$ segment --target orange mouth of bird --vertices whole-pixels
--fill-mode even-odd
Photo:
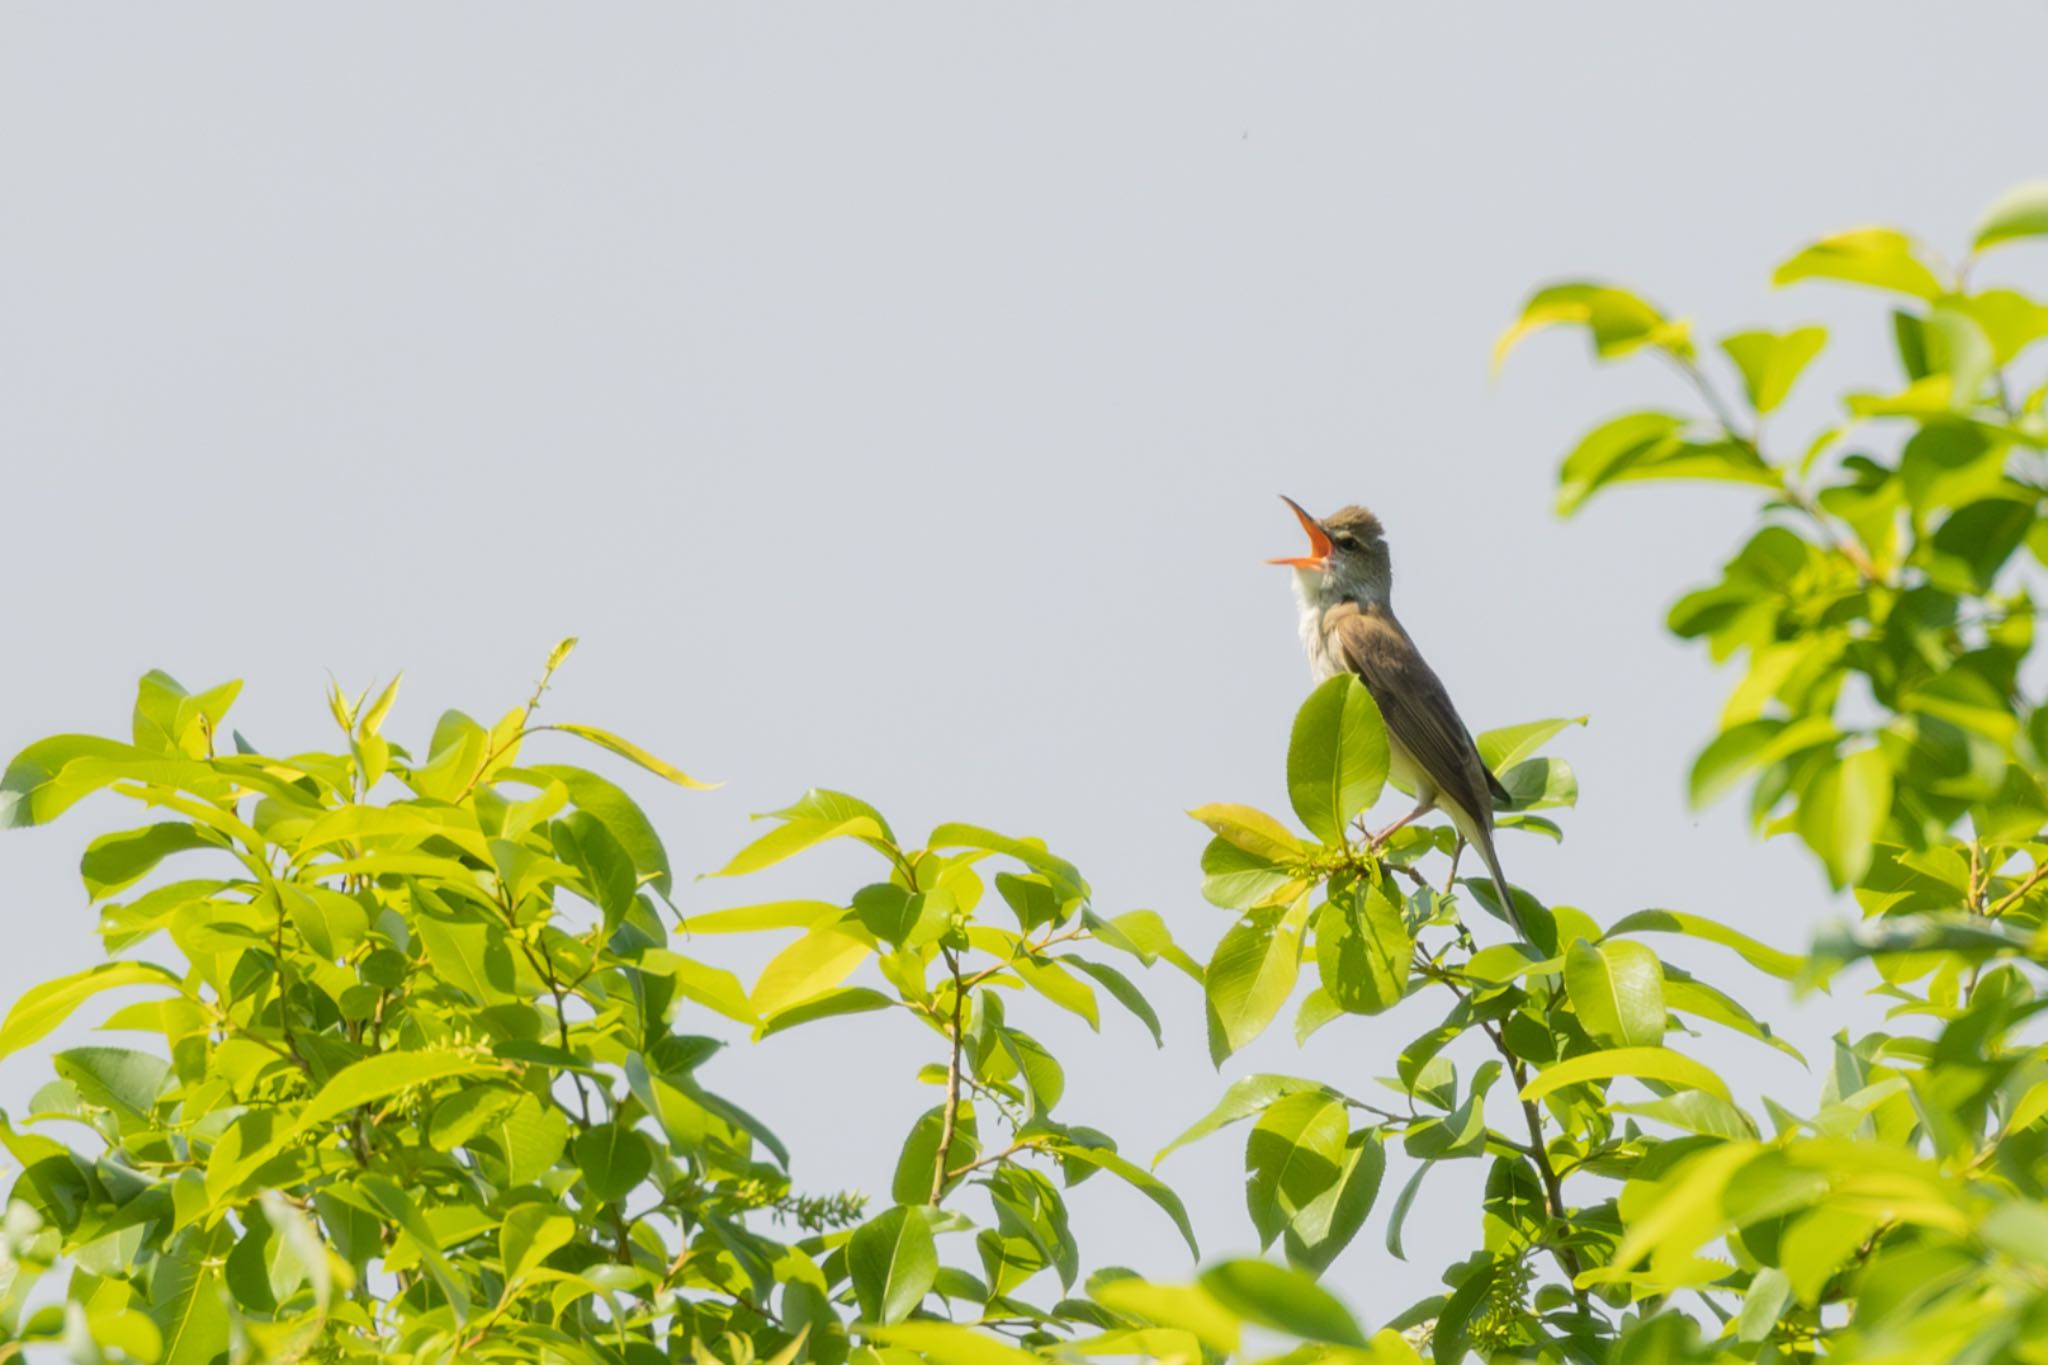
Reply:
[[[1282,499],[1295,514],[1310,540],[1310,553],[1304,556],[1273,558],[1266,563],[1306,569],[1327,570],[1332,545],[1329,537],[1320,524],[1292,499],[1282,495]]]

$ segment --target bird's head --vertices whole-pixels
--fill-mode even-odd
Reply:
[[[1283,499],[1299,520],[1311,543],[1307,555],[1272,559],[1267,562],[1293,567],[1301,574],[1318,580],[1319,595],[1326,600],[1351,599],[1385,602],[1392,586],[1390,556],[1380,521],[1369,509],[1348,505],[1320,521],[1283,494]]]

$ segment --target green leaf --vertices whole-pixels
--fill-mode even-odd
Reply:
[[[2012,741],[2018,729],[2018,721],[2008,701],[1980,675],[1958,668],[1928,678],[1899,700],[1899,710],[1914,714],[1931,715],[2004,745]]]
[[[499,776],[533,781],[539,787],[556,780],[564,784],[574,807],[597,818],[631,859],[639,876],[664,898],[672,894],[673,876],[664,846],[641,808],[617,785],[583,769],[562,765],[538,765],[526,770],[507,770]]]
[[[1828,279],[1907,294],[1931,301],[1948,292],[1947,287],[1919,257],[1911,237],[1893,229],[1872,227],[1841,232],[1811,244],[1780,265],[1773,274],[1772,283],[1779,287],[1807,279]]]
[[[146,876],[166,857],[175,852],[221,847],[221,840],[201,827],[185,823],[160,823],[137,829],[105,835],[92,841],[81,861],[80,872],[90,897],[97,902]]]
[[[1570,726],[1586,726],[1589,717],[1583,716],[1543,719],[1486,731],[1476,737],[1475,742],[1482,759],[1488,769],[1497,773],[1509,766],[1532,755],[1546,742]]]
[[[1413,946],[1401,907],[1392,901],[1378,885],[1360,882],[1334,896],[1316,913],[1315,942],[1321,986],[1341,1009],[1351,1013],[1376,1014],[1399,1002],[1405,995]]]
[[[1149,1172],[1125,1159],[1112,1149],[1069,1142],[1055,1143],[1053,1149],[1064,1156],[1110,1172],[1133,1187],[1167,1213],[1188,1246],[1191,1256],[1199,1258],[1201,1253],[1185,1207],[1172,1189]]]
[[[1175,1150],[1218,1131],[1232,1123],[1261,1112],[1276,1100],[1289,1095],[1310,1091],[1329,1093],[1323,1083],[1305,1078],[1280,1075],[1257,1074],[1241,1078],[1228,1087],[1223,1097],[1211,1111],[1161,1149],[1152,1160],[1155,1167]]]
[[[1203,977],[1203,968],[1174,942],[1164,920],[1155,910],[1136,910],[1105,919],[1091,910],[1083,910],[1083,923],[1104,944],[1137,957],[1147,968],[1162,958],[1198,982]]]
[[[1246,1202],[1263,1248],[1269,1246],[1301,1212],[1338,1185],[1346,1165],[1346,1143],[1349,1133],[1345,1102],[1327,1093],[1316,1091],[1288,1095],[1271,1103],[1249,1133],[1246,1152]]]
[[[279,882],[274,889],[282,910],[306,944],[322,959],[331,962],[349,955],[363,942],[369,927],[368,915],[362,904],[352,897],[322,886],[304,886]]]
[[[1206,826],[1221,839],[1265,862],[1281,864],[1302,859],[1308,849],[1274,817],[1248,806],[1226,803],[1215,803],[1189,810],[1189,815]]]
[[[1204,977],[1210,1051],[1216,1065],[1257,1037],[1286,1004],[1299,975],[1300,944],[1298,934],[1284,925],[1281,910],[1270,907],[1258,909],[1227,931],[1219,942]]]
[[[776,829],[750,843],[712,876],[741,876],[767,868],[821,843],[846,836],[874,843],[887,843],[891,837],[887,824],[873,807],[855,797],[823,789],[811,789],[793,805],[766,817],[782,821]]]
[[[1259,1261],[1241,1259],[1222,1262],[1203,1271],[1198,1282],[1220,1303],[1247,1320],[1304,1339],[1364,1348],[1367,1342],[1358,1323],[1339,1301],[1301,1272]]]
[[[551,1170],[569,1145],[569,1124],[559,1109],[544,1105],[531,1095],[523,1095],[513,1107],[493,1114],[478,1134],[464,1143],[473,1151],[486,1141],[494,1147],[505,1168],[506,1184],[515,1186],[534,1182]]]
[[[1988,498],[1958,509],[1946,518],[1931,538],[1932,562],[1929,569],[1936,585],[1958,592],[1989,593],[2001,569],[2036,523],[2036,506],[2033,501],[2008,498]]]
[[[1319,685],[1299,709],[1292,729],[1287,760],[1287,778],[1291,805],[1305,826],[1326,845],[1344,844],[1347,824],[1376,801],[1388,776],[1389,752],[1384,724],[1369,692],[1356,676],[1345,671]]]
[[[128,1122],[139,1124],[147,1122],[170,1075],[170,1067],[162,1059],[126,1048],[87,1047],[58,1052],[51,1061],[59,1077],[70,1082],[84,1101],[112,1111]]]
[[[1711,985],[1695,979],[1675,966],[1662,963],[1664,1001],[1668,1009],[1718,1023],[1766,1043],[1803,1063],[1803,1056],[1795,1046],[1776,1035],[1769,1025],[1760,1021],[1736,1000]]]
[[[1700,1089],[1727,1101],[1731,1098],[1725,1083],[1710,1069],[1687,1056],[1661,1047],[1625,1047],[1585,1054],[1562,1061],[1544,1069],[1521,1092],[1521,1099],[1534,1101],[1566,1086],[1585,1082],[1626,1077]]]
[[[680,995],[725,1017],[750,1026],[761,1022],[746,990],[731,972],[665,949],[648,949],[640,955],[639,964],[643,971],[673,980]]]
[[[1293,866],[1274,863],[1219,836],[1211,840],[1204,850],[1201,860],[1203,875],[1202,894],[1207,901],[1221,908],[1243,911],[1268,903],[1293,899],[1305,884],[1302,872]]]
[[[405,1190],[387,1177],[374,1173],[361,1176],[356,1183],[366,1197],[412,1240],[423,1264],[447,1300],[457,1323],[467,1321],[471,1303],[461,1278],[440,1251],[438,1237]]]
[[[1567,992],[1582,1025],[1598,1041],[1611,1048],[1655,1047],[1661,1043],[1667,1021],[1663,991],[1663,974],[1658,958],[1648,947],[1631,940],[1617,940],[1596,946],[1581,939],[1573,941],[1567,952],[1564,979]]]
[[[1966,411],[1973,406],[1991,375],[1995,362],[1995,353],[1990,337],[1972,314],[1966,310],[1943,303],[1936,305],[1925,321],[1924,336],[1927,364],[1932,372],[1949,375],[1951,382],[1950,405],[1956,412]]]
[[[1683,1090],[1671,1095],[1644,1102],[1624,1103],[1608,1100],[1604,1107],[1607,1112],[1642,1116],[1669,1124],[1685,1132],[1737,1141],[1752,1139],[1758,1136],[1755,1123],[1739,1108],[1729,1101],[1699,1090]]]
[[[46,1037],[88,998],[104,990],[133,985],[157,985],[182,990],[180,979],[167,969],[148,963],[128,961],[105,962],[77,973],[31,986],[15,1001],[0,1026],[0,1058]]]
[[[749,997],[753,1009],[758,1016],[766,1019],[838,986],[875,950],[874,941],[859,924],[842,921],[818,925],[781,951],[763,969]]]
[[[1839,888],[1855,883],[1870,865],[1873,845],[1890,815],[1893,785],[1891,766],[1880,749],[1868,748],[1849,754],[1839,762],[1822,768],[1807,784],[1797,811],[1797,827],[1806,844],[1820,857],[1833,884]]]
[[[928,1110],[917,1119],[903,1145],[892,1180],[892,1197],[900,1205],[922,1205],[930,1198],[939,1147],[944,1135],[945,1105],[938,1105]],[[957,1112],[952,1144],[948,1152],[947,1165],[948,1173],[973,1163],[980,1155],[978,1126],[973,1104],[963,1099]],[[959,1182],[955,1179],[947,1182],[947,1190]]]
[[[721,784],[701,782],[622,737],[594,727],[575,724],[557,724],[550,728],[577,736],[631,761],[641,767],[677,785],[694,790],[711,790]]]
[[[1649,344],[1686,358],[1693,353],[1685,320],[1670,320],[1646,300],[1624,289],[1595,282],[1574,281],[1547,286],[1529,297],[1517,321],[1497,339],[1492,356],[1492,368],[1496,374],[1512,349],[1526,336],[1548,327],[1564,325],[1587,327],[1597,358],[1613,360]]]
[[[1750,444],[1725,438],[1702,442],[1687,439],[1685,419],[1665,412],[1641,411],[1619,416],[1589,431],[1561,463],[1556,511],[1562,516],[1571,516],[1597,491],[1614,483],[1658,479],[1689,479],[1735,482],[1774,488],[1782,482],[1782,473],[1762,459]]]
[[[1320,1276],[1354,1239],[1371,1210],[1384,1177],[1386,1153],[1374,1130],[1355,1132],[1348,1138],[1345,1166],[1337,1184],[1302,1209],[1285,1230],[1283,1240],[1288,1260]]]
[[[409,1088],[457,1077],[479,1075],[502,1070],[495,1062],[470,1053],[430,1049],[384,1053],[360,1060],[338,1072],[301,1110],[288,1130],[290,1136],[297,1136],[348,1111],[387,1098]]]
[[[1987,1244],[2036,1269],[2048,1269],[2048,1211],[2038,1203],[2027,1200],[2006,1200],[1997,1204],[1984,1219],[1980,1230]]]
[[[1979,252],[2004,242],[2048,235],[2048,181],[2037,180],[2022,183],[1999,197],[1980,220],[1972,244],[1972,252]]]
[[[935,850],[962,847],[978,849],[1008,857],[1048,877],[1061,900],[1086,900],[1090,893],[1089,885],[1074,865],[1049,853],[1042,840],[1010,837],[978,826],[948,822],[935,828],[927,840],[928,847]]]
[[[480,1086],[461,1088],[440,1101],[433,1109],[428,1124],[428,1142],[433,1149],[445,1152],[461,1146],[518,1106],[524,1092],[505,1086]]]
[[[1790,722],[1775,718],[1762,718],[1738,723],[1720,733],[1697,757],[1689,779],[1689,799],[1696,810],[1710,803],[1747,773],[1767,768],[1793,755],[1822,744],[1832,744],[1839,736],[1831,720],[1823,716],[1807,716]]]
[[[1779,1318],[1790,1302],[1792,1295],[1791,1282],[1784,1270],[1775,1267],[1766,1267],[1757,1271],[1745,1296],[1743,1309],[1737,1320],[1735,1334],[1737,1340],[1744,1343],[1757,1343],[1766,1340],[1776,1327]]]
[[[861,1335],[883,1345],[911,1353],[932,1365],[1043,1365],[1043,1357],[1008,1344],[989,1332],[946,1322],[918,1320],[885,1327],[863,1326]],[[877,1352],[875,1365],[903,1365],[899,1356]]]
[[[466,853],[484,862],[489,860],[489,844],[479,830],[474,815],[464,808],[423,804],[383,806],[349,805],[325,811],[298,838],[298,851],[302,860],[308,852],[333,845],[375,841],[380,845],[412,849],[435,837],[448,840]]]
[[[209,1365],[229,1348],[231,1328],[229,1310],[223,1294],[223,1277],[220,1267],[185,1255],[166,1255],[153,1269],[148,1286],[148,1314],[159,1330],[163,1350],[157,1365]]]
[[[1390,1212],[1385,1237],[1386,1250],[1397,1259],[1406,1260],[1402,1239],[1405,1222],[1424,1179],[1438,1163],[1429,1160],[1420,1163],[1398,1194]]]
[[[844,914],[846,907],[830,902],[810,900],[787,900],[729,909],[690,916],[686,928],[692,935],[754,932],[790,928],[811,929],[829,920],[835,920]]]
[[[1521,812],[1576,805],[1579,793],[1577,780],[1569,764],[1561,758],[1539,757],[1517,763],[1499,775],[1500,785],[1508,793],[1511,809]]]
[[[575,869],[583,884],[579,891],[599,909],[607,930],[615,930],[633,908],[638,883],[637,872],[630,856],[600,819],[584,811],[571,811],[567,817],[553,822],[547,831],[556,856],[562,864]]]
[[[117,763],[149,757],[142,749],[94,736],[59,734],[30,745],[13,758],[0,778],[0,828],[25,827],[47,823],[80,799],[120,779]],[[76,761],[81,767],[68,776],[65,770]]]
[[[518,1205],[507,1213],[499,1230],[500,1257],[503,1276],[508,1285],[518,1283],[529,1272],[539,1267],[548,1256],[574,1239],[576,1222],[551,1203],[533,1202]]]
[[[646,1138],[631,1127],[618,1123],[595,1125],[577,1136],[573,1144],[573,1157],[593,1198],[604,1203],[619,1203],[648,1176],[652,1166],[652,1154]]]
[[[1152,1284],[1132,1276],[1113,1279],[1097,1276],[1089,1282],[1089,1296],[1114,1312],[1164,1327],[1189,1332],[1207,1348],[1226,1356],[1237,1353],[1240,1336],[1239,1318],[1201,1287]]]
[[[1993,366],[2004,366],[2033,344],[2048,337],[2048,308],[2015,290],[1994,289],[1968,296],[1950,297],[1943,305],[1967,315],[1983,333],[1991,348]]]
[[[1092,1029],[1099,1031],[1099,1011],[1093,990],[1070,974],[1053,958],[1035,958],[1025,954],[1009,964],[1029,988],[1053,1003],[1083,1018]]]
[[[1058,923],[1066,912],[1051,877],[1038,873],[1018,874],[1000,870],[994,879],[999,894],[1015,915],[1020,931],[1028,934],[1038,926]]]
[[[505,927],[464,910],[454,911],[424,886],[414,884],[415,913],[410,922],[424,948],[435,975],[481,1004],[502,1003],[514,993],[515,971]]]
[[[891,997],[869,987],[843,987],[824,992],[763,1019],[755,1027],[756,1042],[790,1028],[822,1019],[884,1010],[898,1003]]]
[[[1802,970],[1802,958],[1773,948],[1709,918],[1676,911],[1652,909],[1631,913],[1608,929],[1603,942],[1628,933],[1649,932],[1679,933],[1730,948],[1753,967],[1781,980],[1794,981]]]
[[[1075,957],[1063,957],[1058,960],[1065,965],[1080,971],[1097,980],[1109,993],[1144,1025],[1152,1035],[1156,1047],[1164,1047],[1160,1020],[1138,987],[1122,974],[1106,965]]]
[[[1768,414],[1781,405],[1804,370],[1825,345],[1827,334],[1825,327],[1807,325],[1780,335],[1761,330],[1741,333],[1722,339],[1721,346],[1738,368],[1750,405],[1760,415]]]
[[[938,1261],[932,1227],[922,1208],[899,1206],[891,1208],[856,1229],[847,1245],[847,1264],[863,1318],[875,1323],[890,1324],[902,1322],[921,1303],[936,1279]]]

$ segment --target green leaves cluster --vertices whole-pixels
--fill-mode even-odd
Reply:
[[[1722,1326],[1715,1342],[1686,1347],[1688,1359],[2021,1360],[2048,1338],[2048,1163],[2043,1163],[2048,1055],[2022,1023],[2039,1009],[2048,918],[2048,718],[2028,679],[2040,566],[2048,560],[2047,303],[1984,277],[2014,245],[2048,237],[2048,183],[2020,186],[1987,211],[1958,266],[1896,229],[1862,228],[1821,239],[1779,266],[1774,284],[1843,283],[1888,297],[1897,377],[1846,394],[1833,417],[1813,405],[1817,429],[1780,453],[1766,427],[1826,338],[1819,325],[1724,339],[1737,400],[1671,328],[1633,348],[1658,354],[1680,374],[1702,407],[1695,415],[1632,414],[1598,428],[1563,463],[1561,504],[1567,512],[1611,483],[1655,477],[1731,480],[1764,489],[1761,524],[1712,580],[1675,604],[1669,626],[1737,670],[1737,682],[1690,779],[1699,804],[1745,786],[1755,827],[1802,840],[1833,887],[1852,890],[1863,922],[1821,932],[1804,959],[1724,941],[1765,971],[1809,987],[1868,963],[1896,1028],[1838,1037],[1813,1110],[1767,1104],[1769,1132],[1687,1100],[1694,1140],[1628,1177],[1616,1206],[1624,1235],[1580,1283],[1649,1297],[1687,1293]],[[1616,1006],[1644,1001],[1650,968],[1606,969]],[[1564,964],[1588,1026],[1595,964],[1583,955]],[[1655,433],[1638,455],[1604,459],[1618,425]],[[1657,911],[1623,922],[1641,930],[1699,932],[1704,925]],[[1664,968],[1664,1008],[1704,998]],[[1504,346],[1550,317],[1543,290]],[[1618,1040],[1629,1028],[1619,1007],[1604,1027]]]
[[[1306,838],[1273,816],[1237,805],[1210,805],[1192,812],[1214,835],[1203,858],[1208,898],[1241,917],[1225,932],[1205,974],[1212,1056],[1219,1063],[1259,1035],[1298,994],[1297,1038],[1353,1017],[1397,1013],[1421,1026],[1374,1092],[1304,1077],[1257,1073],[1234,1082],[1217,1105],[1159,1154],[1244,1123],[1247,1211],[1261,1241],[1304,1274],[1320,1276],[1362,1231],[1394,1161],[1406,1168],[1385,1220],[1387,1253],[1403,1257],[1405,1222],[1422,1183],[1436,1167],[1469,1161],[1484,1198],[1478,1246],[1446,1272],[1446,1289],[1396,1314],[1390,1327],[1427,1341],[1435,1360],[1460,1360],[1469,1352],[1518,1358],[1599,1359],[1630,1331],[1631,1287],[1602,1278],[1622,1245],[1623,1225],[1601,1187],[1669,1161],[1671,1149],[1716,1128],[1753,1136],[1759,1127],[1717,1073],[1666,1041],[1702,1019],[1780,1047],[1767,1028],[1725,992],[1665,962],[1634,935],[1646,931],[1689,932],[1776,965],[1773,951],[1703,920],[1657,912],[1628,917],[1605,930],[1577,908],[1544,905],[1523,889],[1456,880],[1459,844],[1450,828],[1419,822],[1377,839],[1362,820],[1387,781],[1388,738],[1368,692],[1352,676],[1324,683],[1301,707],[1288,750],[1288,795]],[[1516,805],[1499,822],[1557,839],[1559,826],[1529,811],[1571,805],[1578,788],[1568,763],[1538,751],[1574,723],[1560,718],[1483,733],[1476,743]],[[1512,894],[1534,941],[1514,941],[1501,897]],[[1473,906],[1489,917],[1479,930],[1466,917]]]
[[[740,1359],[843,1361],[880,1329],[935,1314],[987,1319],[1027,1343],[1133,1326],[1110,1308],[1036,1292],[1075,1289],[1080,1262],[1065,1191],[1106,1172],[1196,1244],[1180,1199],[1101,1131],[1055,1118],[1066,1088],[1062,1065],[1027,1027],[1034,1012],[1065,1010],[1099,1029],[1105,1007],[1129,1014],[1156,1045],[1163,1025],[1133,977],[1162,960],[1200,977],[1153,911],[1098,915],[1079,871],[1036,841],[948,823],[913,847],[869,804],[837,792],[807,792],[720,871],[738,877],[833,840],[855,840],[879,855],[879,879],[836,899],[774,901],[680,919],[669,857],[640,804],[611,778],[531,752],[557,734],[692,790],[706,785],[609,730],[537,721],[540,700],[574,641],[559,646],[528,701],[489,726],[449,711],[417,750],[384,734],[397,689],[328,701],[345,743],[335,752],[263,753],[224,727],[235,684],[194,695],[161,673],[142,680],[130,741],[64,735],[30,746],[0,777],[10,824],[41,824],[98,791],[138,801],[156,822],[92,841],[80,866],[110,960],[25,993],[0,1022],[0,1056],[33,1044],[110,992],[125,997],[104,1027],[155,1036],[154,1050],[95,1045],[58,1052],[53,1080],[0,1136],[14,1168],[0,1253],[0,1337],[65,1344],[78,1358],[165,1361],[540,1359],[584,1363],[699,1358],[715,1342]],[[883,1010],[930,1034],[935,1105],[914,1123],[880,1211],[862,1194],[802,1192],[778,1135],[704,1083],[721,1043],[689,1026],[714,1014],[765,1036]],[[699,954],[733,932],[788,938],[750,984]]]
[[[0,1054],[28,1046],[110,991],[127,999],[103,1026],[156,1039],[154,1049],[90,1045],[56,1053],[54,1078],[0,1137],[18,1170],[9,1197],[1,1328],[11,1340],[92,1343],[132,1360],[449,1358],[479,1349],[531,1358],[605,1360],[678,1333],[792,1332],[752,1307],[803,1254],[761,1232],[762,1221],[799,1209],[842,1223],[849,1210],[795,1194],[775,1136],[698,1080],[719,1044],[673,1027],[686,1004],[746,1013],[737,980],[670,947],[672,867],[641,806],[609,777],[530,753],[548,731],[592,743],[684,788],[705,785],[606,730],[535,721],[547,676],[528,701],[489,726],[451,710],[416,749],[385,735],[397,682],[374,696],[328,698],[343,741],[337,752],[263,752],[225,727],[237,683],[193,694],[156,672],[141,680],[129,741],[64,735],[29,746],[0,777],[9,824],[42,824],[97,791],[136,801],[156,822],[93,840],[80,864],[110,961],[26,992],[0,1021]]]

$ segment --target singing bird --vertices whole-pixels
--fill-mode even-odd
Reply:
[[[1397,830],[1434,809],[1444,810],[1461,836],[1481,854],[1517,933],[1524,933],[1492,839],[1494,802],[1510,803],[1509,795],[1486,765],[1447,692],[1391,609],[1391,561],[1381,522],[1367,509],[1350,505],[1319,521],[1283,495],[1310,538],[1310,554],[1268,561],[1293,567],[1303,643],[1317,684],[1346,670],[1360,677],[1386,722],[1391,774],[1398,784],[1413,790],[1418,804],[1409,814],[1371,838],[1375,848]]]

